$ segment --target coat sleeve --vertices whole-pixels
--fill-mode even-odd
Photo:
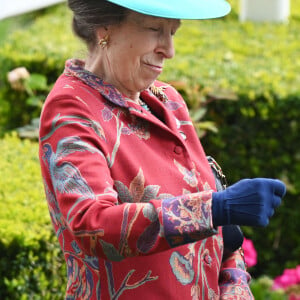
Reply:
[[[220,294],[220,299],[225,300],[249,300],[254,299],[249,286],[250,280],[251,278],[249,274],[246,270],[242,249],[241,248],[232,253],[224,259],[221,268],[219,280]]]
[[[59,239],[73,239],[79,247],[78,251],[82,251],[88,255],[99,256],[112,261],[117,261],[130,256],[144,255],[168,249],[172,247],[212,236],[217,233],[212,224],[211,207],[212,191],[201,192],[162,200],[153,199],[146,203],[120,203],[113,179],[110,173],[109,160],[104,150],[107,137],[104,130],[82,99],[68,96],[48,100],[42,112],[40,127],[40,159],[46,194],[52,221]],[[65,247],[72,243],[64,241],[60,243]]]

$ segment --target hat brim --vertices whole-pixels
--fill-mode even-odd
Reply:
[[[226,15],[230,12],[231,8],[228,2],[224,0],[106,0],[118,5],[143,14],[159,17],[177,19],[209,19],[222,17]]]

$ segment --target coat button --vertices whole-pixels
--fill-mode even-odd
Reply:
[[[209,265],[211,264],[212,260],[211,256],[209,254],[205,254],[204,257],[204,262]]]
[[[174,151],[176,154],[182,154],[183,150],[184,149],[180,146],[175,146]]]

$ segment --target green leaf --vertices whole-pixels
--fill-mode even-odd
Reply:
[[[32,73],[28,79],[26,81],[27,86],[32,90],[37,91],[43,91],[48,90],[47,81],[47,80],[46,76],[42,74]]]
[[[26,104],[31,106],[38,107],[42,107],[43,103],[43,102],[40,96],[36,96],[35,95],[28,97],[26,100]]]

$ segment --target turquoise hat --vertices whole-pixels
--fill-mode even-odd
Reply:
[[[143,14],[160,17],[166,18],[183,19],[208,19],[222,17],[226,15],[230,12],[231,8],[228,2],[224,0],[106,0],[118,5],[132,10]]]

